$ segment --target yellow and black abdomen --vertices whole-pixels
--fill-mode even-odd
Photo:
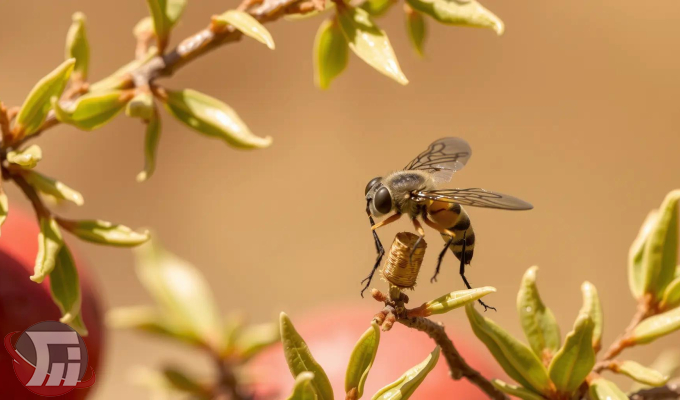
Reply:
[[[459,204],[439,201],[432,201],[426,208],[428,216],[432,221],[454,233],[455,237],[450,247],[455,256],[460,260],[462,259],[463,245],[465,239],[465,264],[469,264],[473,258],[475,243],[475,235],[468,214]],[[450,236],[442,234],[442,237],[446,243],[451,239]]]

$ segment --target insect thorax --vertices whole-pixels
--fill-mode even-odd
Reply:
[[[415,170],[404,170],[392,173],[386,176],[383,182],[385,186],[389,189],[397,211],[401,213],[408,214],[412,217],[416,217],[423,210],[424,204],[411,200],[411,193],[415,191],[432,190],[436,188],[430,172]]]

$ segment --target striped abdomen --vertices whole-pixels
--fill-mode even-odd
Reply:
[[[473,257],[475,242],[475,235],[467,212],[458,204],[446,202],[434,201],[426,207],[427,213],[431,220],[441,226],[455,233],[455,237],[450,248],[456,257],[461,261],[463,246],[463,240],[465,240],[465,263],[469,264]],[[449,242],[450,236],[441,234],[444,241]]]

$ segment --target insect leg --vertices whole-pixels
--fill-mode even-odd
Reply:
[[[373,228],[376,225],[374,221],[370,212],[369,204],[370,200],[368,200],[367,203],[366,210],[372,229],[372,233],[374,240],[376,248],[377,256],[376,261],[373,267],[371,272],[361,283],[367,282],[365,286],[361,292],[361,296],[363,299],[363,294],[365,290],[369,287],[373,276],[375,272],[379,266],[383,257],[385,253],[384,248],[377,234]]]
[[[396,213],[376,224],[374,222],[371,229],[374,231],[379,228],[383,226],[387,225],[399,219],[404,214],[398,213]],[[370,214],[370,211],[367,207],[367,212],[369,213],[369,217],[372,221],[372,218]]]
[[[413,225],[419,236],[414,245],[409,255],[409,263],[412,263],[412,258],[415,251],[425,235],[424,229],[423,228],[419,221],[415,218],[413,218],[412,221]]]
[[[465,258],[466,242],[465,235],[464,233],[463,244],[462,253],[460,263],[460,274],[465,284],[468,289],[472,289],[472,288],[467,279],[465,276]],[[495,312],[497,308],[489,306],[486,304],[480,299],[477,301],[484,307],[484,311],[487,311],[487,309],[493,309]]]
[[[434,275],[431,279],[431,283],[433,283],[437,281],[437,277],[440,271],[441,264],[446,253],[449,248],[453,242],[454,238],[453,235],[447,242],[444,248],[440,253],[438,257],[438,260]]]

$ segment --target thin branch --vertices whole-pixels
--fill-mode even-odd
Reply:
[[[390,285],[390,294],[386,295],[376,289],[372,289],[372,296],[378,301],[386,303],[384,309],[373,318],[381,325],[383,330],[389,330],[395,321],[410,328],[426,333],[440,347],[449,368],[451,379],[458,380],[464,378],[479,388],[493,400],[509,400],[508,396],[497,388],[489,381],[467,363],[457,350],[451,340],[446,333],[444,326],[425,317],[409,316],[409,310],[405,308],[404,304],[409,298],[394,286]]]
[[[437,343],[440,347],[448,365],[452,379],[456,380],[465,378],[484,392],[492,399],[499,400],[509,400],[509,397],[494,386],[476,370],[471,367],[458,352],[453,343],[447,335],[444,326],[426,318],[422,317],[414,317],[405,319],[398,319],[397,321],[406,326],[420,331],[425,333]]]
[[[604,369],[608,368],[611,360],[622,352],[626,348],[634,346],[635,343],[631,340],[631,335],[633,331],[639,324],[642,321],[649,316],[651,311],[650,303],[646,298],[638,304],[637,312],[636,312],[628,326],[624,331],[612,344],[605,353],[601,361],[597,363],[593,369],[596,372],[600,372]]]
[[[242,33],[231,26],[227,26],[216,32],[210,26],[185,39],[172,50],[162,56],[158,56],[134,70],[130,74],[136,87],[148,86],[157,78],[170,76],[193,60],[225,44],[235,42],[242,38]],[[254,4],[253,0],[244,0],[239,8],[247,12],[260,22],[264,23],[277,20],[287,14],[304,14],[315,10],[314,0],[266,0],[249,10]],[[24,138],[13,145],[18,146],[27,140],[36,138],[45,131],[59,124],[52,112],[39,130],[28,137]]]
[[[45,205],[35,189],[30,185],[20,173],[10,174],[10,177],[24,193],[31,203],[35,211],[37,216],[42,217],[48,217],[52,214]]]

